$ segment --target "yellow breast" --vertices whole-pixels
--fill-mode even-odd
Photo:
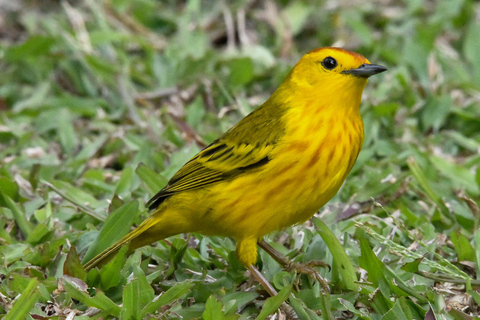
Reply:
[[[289,126],[284,139],[280,140],[272,153],[272,160],[257,173],[238,177],[233,181],[221,183],[210,189],[211,194],[215,194],[209,207],[214,208],[205,216],[208,221],[203,228],[212,230],[201,230],[205,233],[220,234],[237,238],[258,237],[308,219],[336,194],[353,166],[363,143],[363,123],[359,115],[342,121],[340,126],[335,119],[336,114],[324,115],[320,118],[306,117],[297,127],[294,122]]]

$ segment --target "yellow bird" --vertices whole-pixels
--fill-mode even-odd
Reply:
[[[362,55],[338,48],[327,47],[314,50],[304,55],[269,99],[263,104],[186,163],[156,195],[147,204],[153,212],[142,224],[119,241],[84,265],[87,270],[107,261],[125,244],[132,250],[179,233],[197,232],[206,235],[228,236],[236,239],[236,252],[239,260],[251,271],[257,260],[257,243],[266,234],[307,220],[336,194],[353,166],[361,149],[364,137],[364,129],[359,110],[362,93],[370,76],[386,71],[385,67],[372,64]]]

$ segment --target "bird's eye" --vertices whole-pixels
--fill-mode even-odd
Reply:
[[[326,57],[321,63],[322,63],[322,66],[328,70],[332,70],[333,69],[337,66],[337,62],[334,58],[330,57]]]

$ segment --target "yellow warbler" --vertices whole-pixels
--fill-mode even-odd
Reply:
[[[147,203],[153,213],[134,230],[90,261],[85,265],[86,271],[108,260],[125,244],[132,250],[179,233],[196,232],[208,235],[218,235],[236,238],[237,258],[249,269],[257,260],[257,242],[266,234],[307,220],[336,194],[353,166],[361,149],[364,137],[362,120],[359,111],[362,93],[367,83],[367,77],[386,71],[385,67],[372,64],[362,55],[338,48],[325,47],[314,50],[302,57],[280,86],[267,101],[190,160],[172,177],[168,184]]]

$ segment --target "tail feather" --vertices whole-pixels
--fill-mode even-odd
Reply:
[[[158,236],[158,239],[151,241],[145,242],[145,239],[138,239],[139,236],[142,235],[157,222],[151,218],[146,220],[138,227],[134,230],[129,233],[120,240],[111,246],[100,253],[84,265],[84,268],[87,272],[97,266],[100,266],[106,263],[112,259],[124,245],[129,244],[129,250],[133,250],[144,245],[146,245],[162,238]],[[137,239],[139,241],[134,241]]]

